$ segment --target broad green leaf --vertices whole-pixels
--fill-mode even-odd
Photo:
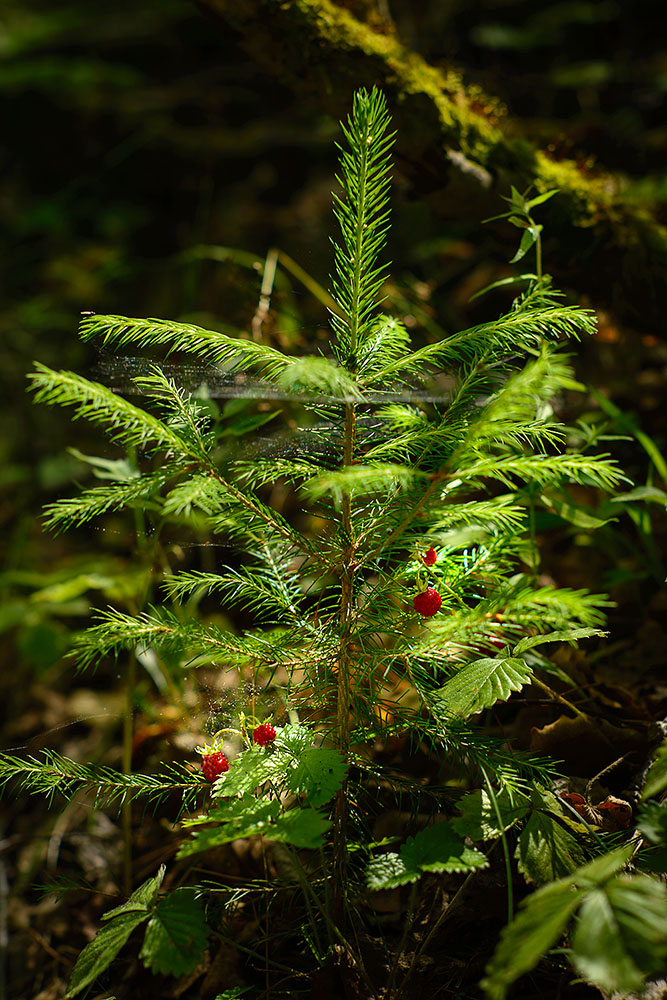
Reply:
[[[514,256],[509,263],[515,263],[521,260],[536,242],[538,234],[535,233],[535,229],[539,227],[531,227],[524,230],[519,247]]]
[[[474,848],[466,846],[463,840],[458,836],[449,823],[439,823],[426,828],[407,840],[401,849],[400,855],[407,868],[428,872],[461,872],[488,867],[488,862],[484,854]]]
[[[399,464],[352,465],[339,470],[328,470],[304,483],[302,489],[311,499],[317,500],[329,494],[339,504],[343,497],[350,496],[388,493],[400,488],[405,489],[426,476],[419,469]]]
[[[144,907],[139,909],[122,913],[101,928],[97,935],[81,952],[76,962],[68,985],[67,996],[72,997],[96,980],[99,975],[107,968],[127,941],[134,929],[149,918],[149,911]]]
[[[396,852],[392,852],[374,858],[369,864],[366,876],[366,882],[370,891],[377,891],[398,886],[404,884],[402,877],[406,870],[405,864]]]
[[[162,865],[156,875],[144,883],[133,892],[126,902],[108,911],[102,916],[102,920],[109,920],[127,912],[136,912],[149,908],[155,901],[165,876],[166,866]]]
[[[216,824],[196,831],[193,836],[192,840],[182,845],[177,856],[184,857],[242,838],[260,834],[269,835],[269,823],[279,815],[281,807],[277,800],[259,800],[247,795],[240,799],[235,799],[215,807],[205,816],[183,824],[188,826],[209,823]]]
[[[561,880],[563,884],[577,885],[585,888],[596,887],[619,873],[626,865],[632,856],[635,848],[634,843],[628,843],[597,858],[578,869],[571,875]],[[546,892],[546,888],[538,891]]]
[[[641,795],[642,799],[648,799],[664,791],[667,787],[667,740],[660,747],[648,772],[647,778]]]
[[[215,824],[196,831],[192,840],[181,847],[177,857],[185,857],[238,839],[262,834],[269,839],[288,843],[305,848],[315,848],[321,846],[324,833],[332,824],[316,810],[311,808],[294,808],[283,814],[280,802],[276,799],[264,800],[245,795],[241,798],[218,804],[204,816],[183,822],[185,826],[200,826],[204,824]]]
[[[601,630],[594,628],[575,628],[557,631],[535,636],[528,636],[523,639],[513,648],[512,653],[515,656],[519,656],[528,650],[535,647],[549,642],[564,641],[572,642],[584,638],[595,636],[603,636],[607,634]]]
[[[654,844],[662,846],[667,846],[667,800],[660,803],[649,803],[644,806],[641,811],[637,823],[637,828]]]
[[[557,882],[533,893],[523,905],[516,918],[504,928],[500,941],[487,969],[487,976],[480,984],[491,1000],[504,1000],[509,986],[519,977],[534,967],[545,953],[558,942],[579,903],[581,895],[570,883]]]
[[[288,787],[295,793],[304,795],[312,806],[320,806],[331,800],[341,785],[347,772],[347,765],[341,753],[335,749],[320,747],[310,747],[301,752],[295,766],[290,769],[287,776]]]
[[[480,984],[491,1000],[504,1000],[509,986],[518,978],[535,966],[542,956],[558,941],[571,917],[588,891],[611,879],[625,866],[632,855],[635,846],[631,843],[593,860],[566,877],[538,889],[524,901],[516,918],[504,928],[499,944],[487,969],[487,978]]]
[[[615,516],[600,518],[582,509],[577,505],[555,497],[543,494],[539,497],[543,504],[561,518],[580,528],[595,530],[611,522],[619,519]]]
[[[339,366],[325,357],[314,355],[296,358],[288,358],[289,363],[278,376],[278,385],[289,391],[322,393],[345,399],[361,400],[363,395],[359,385],[346,369]]]
[[[204,918],[202,906],[191,889],[178,889],[159,901],[148,923],[140,956],[146,966],[156,973],[179,976],[193,971],[199,962],[207,946],[209,930]]]
[[[331,826],[331,822],[318,811],[311,808],[294,808],[280,816],[271,824],[266,833],[267,839],[291,844],[296,847],[308,849],[316,849],[323,846],[325,833]]]
[[[275,743],[276,749],[285,750],[293,756],[298,756],[307,748],[311,746],[313,742],[313,731],[304,726],[290,724],[277,729],[277,737]]]
[[[251,792],[270,779],[282,775],[291,762],[285,755],[268,752],[265,748],[254,746],[239,754],[232,764],[230,770],[216,780],[213,786],[212,793],[214,797],[227,797]]]
[[[495,657],[479,659],[462,667],[439,691],[435,692],[435,698],[447,713],[465,719],[485,708],[492,707],[496,702],[507,700],[512,692],[519,690],[529,681],[532,675],[532,669],[522,659],[514,658]]]
[[[497,837],[526,815],[530,808],[530,800],[525,796],[515,794],[512,798],[505,789],[496,794],[496,801],[503,823],[503,831],[499,829],[495,808],[486,790],[479,789],[465,795],[457,805],[462,815],[454,818],[451,822],[453,829],[462,836],[468,836],[474,841],[482,841]]]
[[[114,599],[122,599],[135,596],[140,591],[144,589],[150,576],[150,570],[140,567],[131,571],[119,573],[114,576],[98,573],[87,573],[78,575],[59,583],[55,583],[34,592],[30,597],[31,603],[43,603],[60,604],[70,601],[91,590],[101,591],[108,597]]]
[[[515,855],[519,870],[529,882],[541,886],[567,875],[585,862],[584,852],[577,837],[563,826],[552,816],[540,810],[534,810],[531,814],[518,839]]]
[[[640,989],[647,975],[664,971],[667,960],[667,887],[659,881],[644,875],[617,877],[602,887],[588,892],[581,906],[573,936],[570,957],[580,974],[604,991],[625,993]]]
[[[426,872],[466,872],[488,867],[488,861],[482,853],[465,845],[464,841],[456,834],[448,823],[431,826],[408,839],[401,849],[400,855],[389,854],[372,859],[367,871],[367,885],[372,891],[393,888],[416,881]]]

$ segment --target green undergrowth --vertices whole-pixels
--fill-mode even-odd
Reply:
[[[529,197],[513,190],[507,217],[523,232],[516,260],[536,249],[536,264],[507,315],[416,348],[400,319],[377,312],[388,270],[381,260],[389,225],[392,132],[384,96],[360,90],[343,130],[337,192],[330,342],[318,355],[294,356],[255,340],[167,320],[88,315],[82,321],[81,336],[115,351],[143,348],[148,356],[130,397],[73,372],[37,365],[30,382],[37,402],[66,409],[103,430],[119,451],[118,459],[86,458],[103,481],[49,506],[45,522],[55,531],[131,510],[146,578],[80,634],[74,651],[80,670],[117,656],[128,671],[123,770],[76,762],[54,753],[0,758],[1,781],[52,797],[87,793],[96,807],[123,811],[128,879],[134,802],[159,813],[178,801],[178,855],[103,917],[102,928],[73,965],[69,997],[93,985],[136,931],[144,934],[138,957],[154,973],[186,977],[198,968],[209,942],[235,942],[237,927],[259,909],[267,929],[278,912],[287,946],[267,934],[246,937],[246,981],[229,985],[257,996],[290,995],[319,967],[355,968],[365,995],[399,998],[425,955],[443,917],[435,917],[419,941],[414,925],[420,892],[436,877],[458,886],[499,862],[506,882],[506,924],[481,986],[491,998],[503,998],[511,984],[562,942],[575,973],[606,991],[636,990],[667,958],[665,885],[655,876],[657,855],[665,848],[664,749],[649,772],[636,827],[612,836],[558,793],[558,763],[520,750],[491,731],[494,711],[507,710],[530,688],[581,719],[583,712],[558,692],[577,685],[548,654],[557,647],[603,636],[605,597],[541,581],[535,522],[540,510],[565,512],[566,490],[578,486],[600,495],[629,488],[611,456],[570,446],[574,436],[554,415],[558,394],[578,388],[562,344],[595,331],[592,313],[564,303],[542,271],[540,227],[532,215],[552,193]],[[137,662],[148,664],[167,697],[180,698],[182,674],[203,668],[231,675],[239,690],[238,703],[213,714],[204,755],[211,777],[176,762],[148,775],[130,768]],[[204,862],[241,840],[261,845],[263,875],[239,886]],[[176,532],[213,539],[223,547],[220,564],[178,569],[160,541]],[[372,900],[391,890],[405,891],[403,936],[388,941]],[[159,365],[160,352],[192,358],[207,369],[196,392],[179,385]],[[400,835],[377,836],[375,823],[391,807],[408,816]],[[384,960],[371,972],[359,942],[365,934],[380,942]],[[223,406],[205,390],[206,377],[222,379],[230,397]],[[377,751],[393,742],[403,748],[400,765],[387,766]],[[250,712],[240,694],[248,677],[258,697]],[[410,750],[424,762],[426,777],[416,777],[409,767]],[[533,890],[515,908],[515,879]],[[264,691],[276,696],[269,715]]]

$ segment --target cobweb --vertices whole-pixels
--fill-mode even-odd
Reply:
[[[347,402],[338,398],[334,399],[323,394],[286,389],[270,381],[251,377],[243,373],[225,371],[214,366],[199,365],[189,362],[154,361],[143,357],[119,355],[101,351],[92,373],[97,379],[115,391],[132,395],[147,394],[137,380],[147,375],[156,367],[179,387],[199,398],[226,399],[244,398],[262,400],[285,400],[311,402]],[[373,389],[364,393],[364,404],[404,403],[409,405],[422,403],[445,404],[450,400],[452,377],[443,372],[429,380],[424,386],[390,385],[381,389]]]

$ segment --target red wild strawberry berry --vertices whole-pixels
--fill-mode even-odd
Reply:
[[[207,781],[212,782],[223,773],[229,771],[229,763],[224,753],[220,752],[215,752],[208,754],[203,754],[201,763],[203,774]]]
[[[434,565],[437,561],[437,553],[432,545],[424,555],[423,554],[422,560],[426,566],[430,566]]]
[[[255,728],[253,732],[253,742],[260,746],[266,746],[274,742],[276,738],[276,729],[269,723],[264,723]]]
[[[440,595],[434,588],[429,586],[426,591],[416,595],[413,600],[413,604],[416,611],[421,615],[425,617],[430,617],[436,614],[440,609],[442,605],[442,599]]]

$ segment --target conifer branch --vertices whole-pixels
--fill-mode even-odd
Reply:
[[[170,351],[179,351],[200,357],[209,365],[231,364],[232,370],[253,371],[268,379],[278,377],[290,363],[290,359],[279,351],[251,340],[244,340],[220,332],[207,330],[194,325],[159,319],[128,318],[110,315],[95,315],[82,319],[80,331],[83,340],[101,339],[102,343],[123,346],[130,343],[144,346],[167,345]]]
[[[36,372],[28,376],[37,402],[76,407],[75,418],[84,418],[96,424],[101,424],[110,432],[111,438],[127,447],[138,447],[155,451],[165,450],[168,456],[192,457],[192,445],[162,421],[134,405],[100,384],[92,382],[72,372],[56,372],[38,363]]]
[[[332,325],[337,334],[336,353],[340,361],[356,372],[358,348],[363,346],[373,325],[373,313],[386,272],[386,265],[377,265],[378,255],[385,242],[389,224],[388,196],[390,181],[390,152],[394,139],[394,134],[387,134],[389,119],[384,95],[375,88],[369,93],[361,89],[354,96],[352,113],[342,129],[348,148],[340,148],[340,175],[336,177],[343,191],[342,196],[334,195],[334,213],[341,227],[342,245],[333,242],[336,274],[332,281],[333,296],[341,315],[331,311]]]
[[[126,774],[101,765],[81,764],[50,750],[44,750],[42,758],[31,756],[24,758],[4,753],[0,754],[0,788],[12,784],[33,794],[45,795],[51,800],[57,793],[70,800],[78,791],[84,790],[94,792],[94,807],[120,810],[123,805],[141,798],[155,808],[175,792],[181,794],[182,808],[193,807],[205,787],[200,774],[194,774],[184,766],[172,765],[159,774],[147,775],[134,773]]]

